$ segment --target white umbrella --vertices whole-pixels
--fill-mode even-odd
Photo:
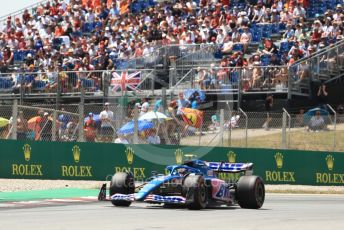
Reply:
[[[150,112],[148,112],[142,115],[137,119],[140,120],[145,120],[149,121],[158,119],[159,120],[165,120],[172,119],[168,117],[164,114],[160,112],[156,112],[152,111]]]

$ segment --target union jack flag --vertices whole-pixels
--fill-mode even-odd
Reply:
[[[130,74],[126,71],[122,71],[120,74],[116,72],[113,72],[111,81],[110,86],[112,87],[112,91],[115,92],[117,92],[120,88],[120,91],[124,92],[128,89],[135,91],[137,90],[137,87],[141,80],[141,71],[138,71]]]

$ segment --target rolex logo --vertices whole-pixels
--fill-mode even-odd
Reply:
[[[31,148],[29,144],[25,144],[23,147],[24,155],[26,161],[29,161],[30,160],[31,152]]]
[[[283,166],[283,154],[279,152],[277,153],[276,153],[274,157],[275,157],[276,164],[278,169],[281,169]]]
[[[134,154],[134,150],[132,148],[128,147],[127,147],[125,151],[125,152],[127,159],[129,165],[130,163],[130,166],[133,162]]]
[[[185,159],[187,160],[191,160],[197,158],[197,155],[195,154],[184,154]]]
[[[332,170],[334,166],[334,157],[333,156],[329,154],[325,159],[326,159],[326,163],[329,170]]]
[[[181,149],[177,149],[175,152],[176,163],[178,164],[182,164],[183,158],[183,151]]]
[[[236,155],[233,151],[229,151],[227,154],[229,164],[230,163],[235,163],[236,161]]]
[[[79,146],[75,145],[75,147],[74,145],[72,149],[73,153],[74,160],[77,164],[80,160],[80,154],[81,150]]]

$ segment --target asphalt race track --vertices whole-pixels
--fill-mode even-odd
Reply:
[[[53,206],[29,208],[20,208],[0,209],[0,229],[14,229],[37,230],[42,229],[47,230],[54,229],[81,229],[104,230],[108,229],[117,230],[124,230],[131,229],[135,230],[146,229],[180,229],[184,230],[199,229],[253,229],[276,230],[291,229],[296,230],[300,229],[305,230],[324,229],[344,229],[344,196],[340,195],[291,195],[267,194],[266,201],[262,209],[258,210],[247,210],[236,207],[225,207],[218,209],[208,209],[200,211],[192,211],[184,209],[172,209],[162,208],[161,206],[137,203],[128,208],[118,208],[107,202],[96,202],[84,204],[73,204]]]

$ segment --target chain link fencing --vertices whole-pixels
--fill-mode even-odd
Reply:
[[[151,102],[150,106],[146,107],[135,100],[125,105],[119,101],[113,101],[108,105],[99,103],[95,104],[62,105],[56,109],[54,104],[38,104],[18,105],[16,101],[13,106],[0,106],[0,139],[7,139],[49,141],[69,141],[119,143],[155,144],[178,145],[207,146],[218,146],[250,148],[292,149],[326,151],[344,151],[344,145],[341,141],[344,137],[344,115],[336,113],[330,109],[326,113],[317,115],[316,111],[308,116],[302,111],[298,114],[289,114],[285,109],[282,113],[246,112],[241,109],[235,110],[205,110],[199,113],[193,113],[192,110],[183,115],[173,106],[166,109],[161,108],[157,110],[167,117],[160,118],[160,114],[153,112],[155,102]],[[143,119],[143,115],[148,116],[149,120]]]

